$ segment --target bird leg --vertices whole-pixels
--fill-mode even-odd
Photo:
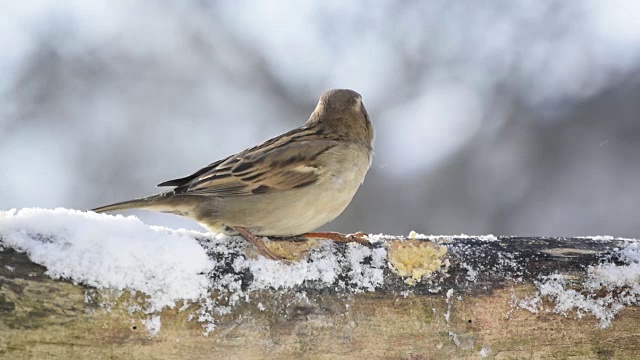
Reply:
[[[244,238],[255,246],[260,254],[265,257],[269,259],[276,260],[284,260],[284,258],[278,255],[268,248],[264,242],[261,238],[255,235],[243,227],[236,226],[232,228],[240,234]]]
[[[309,239],[315,238],[320,239],[326,239],[331,240],[337,242],[346,243],[355,242],[365,246],[370,247],[371,245],[367,237],[367,235],[362,232],[357,232],[353,234],[343,234],[336,232],[308,232],[299,236]]]

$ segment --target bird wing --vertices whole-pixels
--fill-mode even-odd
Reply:
[[[174,190],[174,194],[218,196],[239,196],[270,193],[305,187],[313,184],[317,181],[322,170],[317,160],[319,156],[337,145],[335,141],[324,138],[309,129],[301,128],[269,140],[262,144],[226,158],[211,164],[191,175],[184,178],[164,182],[159,186],[177,186]]]

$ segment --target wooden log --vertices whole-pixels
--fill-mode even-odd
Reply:
[[[339,271],[332,282],[304,281],[295,286],[277,289],[255,285],[260,279],[247,267],[237,267],[238,261],[246,258],[240,242],[233,242],[222,252],[209,244],[212,239],[200,237],[200,241],[217,264],[209,276],[220,282],[233,276],[236,289],[218,288],[210,292],[211,303],[195,302],[149,314],[141,311],[147,299],[143,294],[94,288],[64,280],[54,280],[46,275],[46,268],[32,262],[26,254],[4,247],[0,253],[0,359],[205,359],[248,358],[396,358],[400,359],[491,358],[640,358],[640,325],[638,262],[632,255],[639,249],[635,241],[609,238],[443,237],[412,239],[397,237],[382,238],[356,262],[349,256],[362,245],[333,244],[311,250],[307,262],[319,261],[325,252],[331,252]],[[306,253],[310,250],[303,243],[271,242],[272,247],[292,247]],[[369,281],[379,274],[382,278],[370,284],[355,283],[354,278],[369,273]],[[216,327],[205,335],[207,323]]]

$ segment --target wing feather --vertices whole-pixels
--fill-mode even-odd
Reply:
[[[175,194],[217,196],[243,196],[255,194],[263,194],[289,190],[309,186],[313,184],[318,180],[321,169],[317,161],[319,156],[337,145],[336,141],[328,139],[310,129],[300,128],[269,140],[259,145],[211,164],[191,175],[183,178],[164,182],[160,186],[177,186],[174,190]]]

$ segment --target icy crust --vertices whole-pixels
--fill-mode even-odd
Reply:
[[[499,241],[498,237],[490,234],[488,235],[474,235],[472,236],[464,234],[454,235],[427,235],[414,232],[416,231],[411,231],[409,235],[406,239],[410,239],[423,240],[445,242],[449,241],[453,241],[456,239],[473,239],[479,241]],[[373,243],[378,243],[390,240],[396,240],[400,237],[393,235],[377,234],[373,234],[368,237],[369,241]]]
[[[638,240],[633,238],[617,237],[606,235],[601,235],[597,236],[586,236],[576,237],[582,239],[586,239],[596,241],[610,241],[615,240],[633,242],[637,242]]]
[[[417,233],[413,231],[405,238],[408,239],[426,240],[434,242],[436,241],[441,242],[449,242],[462,239],[468,239],[481,242],[494,242],[502,240],[507,240],[513,238],[522,238],[524,237],[501,236],[496,236],[491,234],[485,235],[469,235],[465,234],[451,235],[429,235]],[[614,240],[619,241],[636,242],[639,240],[632,238],[616,237],[605,235],[600,235],[598,236],[586,236],[576,237],[574,238],[596,241],[608,242]],[[369,236],[369,241],[373,243],[378,243],[390,240],[396,240],[402,237],[394,235],[374,234]]]
[[[598,319],[601,329],[610,326],[613,319],[625,306],[633,305],[640,306],[640,244],[636,241],[630,243],[612,255],[610,259],[596,266],[590,266],[587,271],[587,275],[579,285],[564,275],[551,275],[543,278],[535,283],[537,290],[536,294],[528,298],[516,301],[516,305],[535,313],[544,311],[558,313],[564,316],[574,316],[579,319],[587,315],[591,315]],[[577,291],[573,289],[577,284],[581,290]]]
[[[143,294],[145,298],[142,302],[132,301],[129,307],[131,313],[140,311],[151,316],[141,322],[153,336],[157,334],[161,326],[160,318],[153,315],[163,309],[181,304],[183,309],[194,303],[200,304],[199,309],[193,316],[203,323],[206,331],[214,330],[216,316],[227,314],[242,302],[250,302],[252,292],[266,289],[311,288],[323,288],[342,289],[350,293],[372,291],[383,284],[383,274],[386,263],[386,248],[371,249],[361,246],[350,246],[339,252],[328,242],[315,249],[303,260],[289,264],[263,259],[248,259],[241,255],[246,242],[238,238],[145,225],[135,217],[114,216],[59,208],[54,210],[40,209],[25,209],[0,212],[0,246],[9,247],[27,254],[32,261],[47,268],[46,274],[55,279],[61,278],[100,289],[119,291],[129,290]],[[88,294],[87,301],[96,300],[95,294]],[[107,310],[112,305],[105,303],[101,306]]]

